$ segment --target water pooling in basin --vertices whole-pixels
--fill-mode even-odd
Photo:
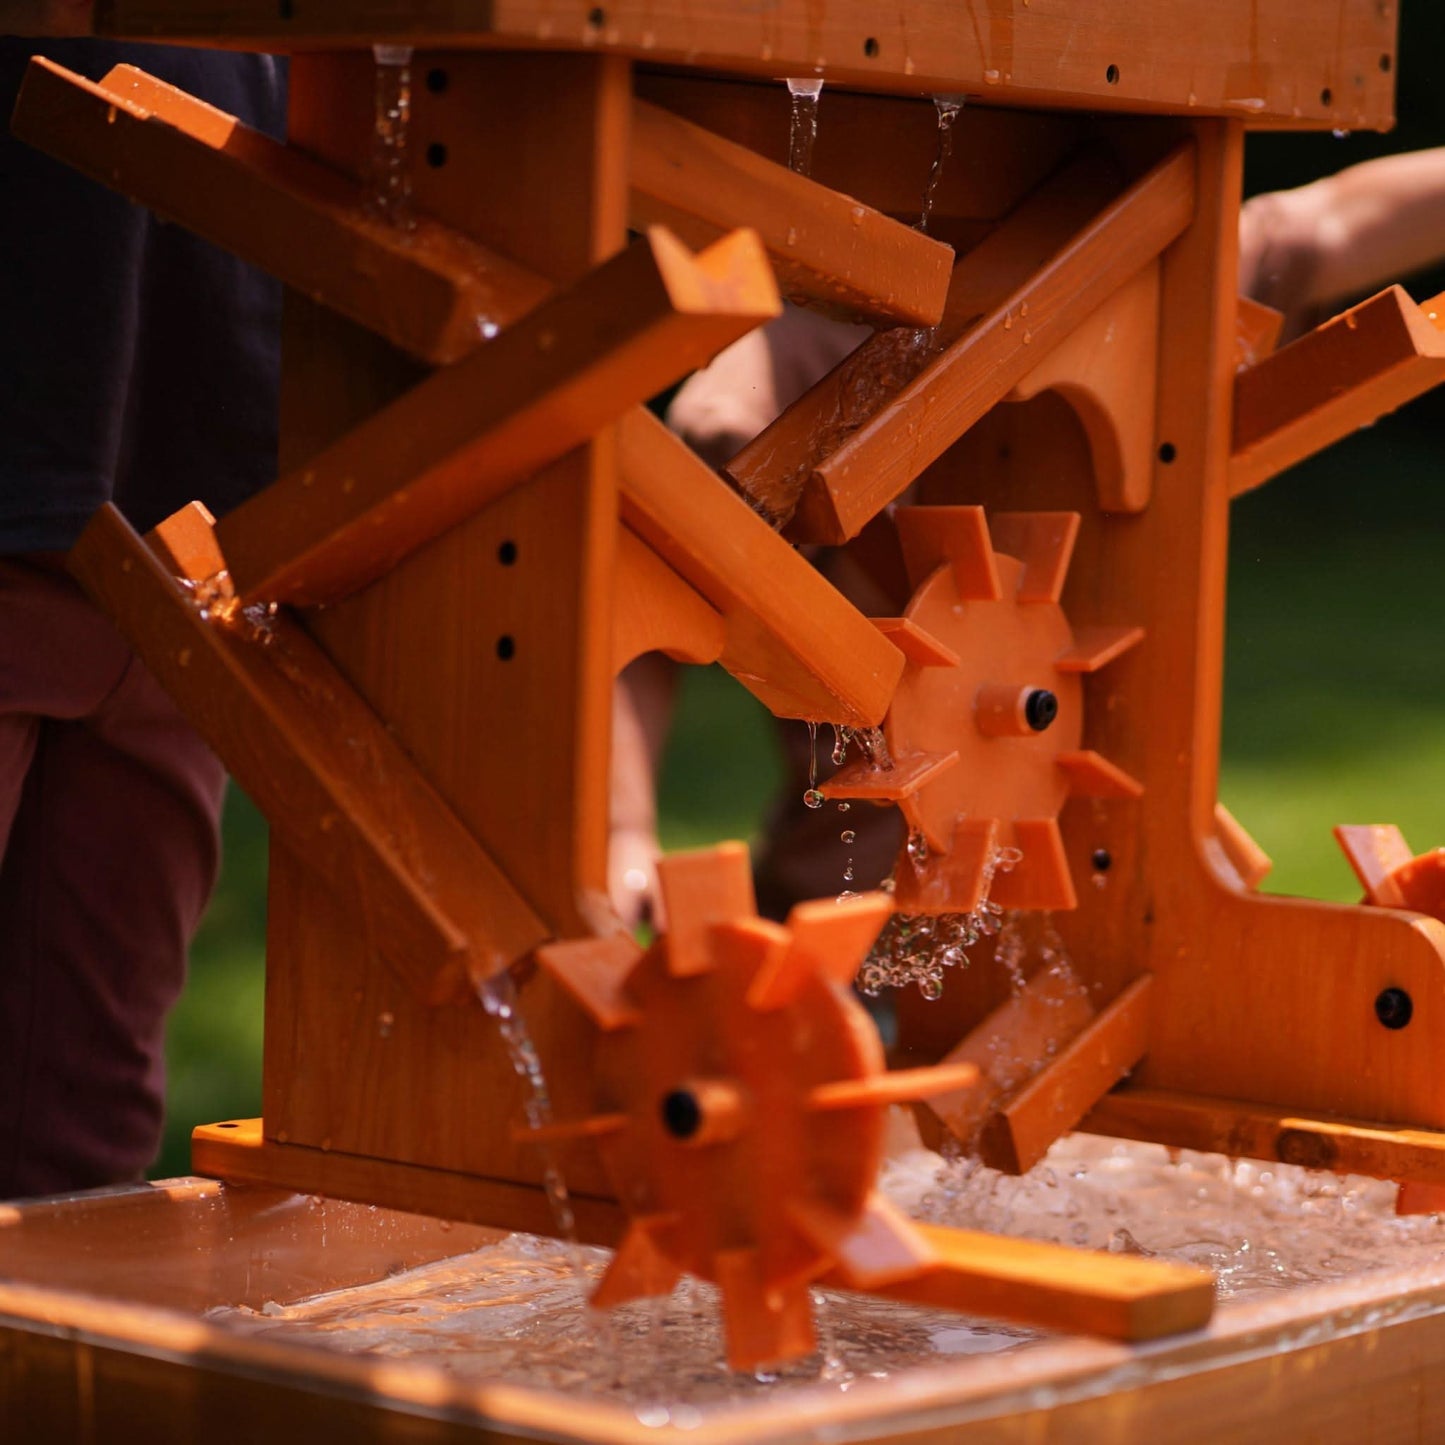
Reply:
[[[495,1245],[370,1284],[287,1306],[212,1311],[211,1322],[329,1349],[430,1364],[475,1384],[490,1380],[626,1405],[646,1424],[700,1425],[706,1410],[798,1390],[845,1391],[928,1365],[961,1368],[961,1357],[1025,1349],[1042,1337],[1027,1330],[860,1295],[819,1292],[821,1352],[774,1372],[737,1375],[726,1370],[716,1292],[686,1280],[666,1300],[641,1302],[615,1311],[613,1338],[600,1338],[582,1300],[610,1258],[607,1250],[582,1248],[580,1280],[563,1245],[528,1235],[512,1235]],[[896,1153],[884,1170],[882,1190],[918,1219],[1122,1253],[1146,1253],[1214,1268],[1226,1301],[1389,1269],[1427,1269],[1445,1260],[1445,1226],[1432,1217],[1395,1218],[1392,1185],[1184,1152],[1174,1161],[1164,1148],[1079,1136],[1061,1141],[1032,1173],[1015,1180],[966,1161],[948,1163],[918,1146],[899,1118]]]

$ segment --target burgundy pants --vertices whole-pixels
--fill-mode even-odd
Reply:
[[[49,558],[0,558],[0,1198],[66,1191],[139,1177],[156,1155],[163,1120],[163,1022],[183,983],[187,946],[216,879],[223,770],[112,626]]]

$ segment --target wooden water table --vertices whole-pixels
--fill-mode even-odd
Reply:
[[[874,1190],[888,1107],[913,1101],[930,1130],[1019,1173],[1082,1121],[1097,1132],[1402,1180],[1418,1208],[1445,1182],[1445,975],[1439,863],[1382,826],[1341,830],[1370,902],[1354,908],[1256,894],[1269,861],[1215,800],[1229,501],[1445,375],[1438,313],[1393,287],[1277,352],[1278,316],[1235,298],[1236,237],[1244,131],[1389,125],[1396,17],[1390,0],[1341,0],[1328,20],[1291,1],[911,0],[901,6],[446,0],[110,0],[96,26],[114,36],[291,52],[290,138],[284,147],[128,66],[94,85],[41,60],[31,66],[13,128],[35,144],[276,274],[287,284],[281,476],[223,519],[191,507],[142,538],[104,511],[71,562],[272,823],[263,1118],[198,1130],[197,1173],[508,1229],[552,1230],[545,1178],[563,1170],[581,1238],[619,1246],[598,1303],[668,1292],[683,1272],[719,1285],[735,1366],[807,1354],[815,1282],[1138,1343],[1202,1327],[1213,1295],[1199,1271],[912,1225]],[[911,834],[892,892],[802,903],[782,925],[756,916],[745,850],[727,847],[664,862],[668,933],[644,952],[612,915],[605,893],[611,684],[625,664],[647,652],[723,666],[777,714],[882,737],[825,784],[829,798],[900,807]],[[875,328],[856,351],[716,474],[663,428],[642,403],[778,312],[781,294]],[[976,919],[984,904],[1054,919],[1071,978],[1026,957],[1017,979],[980,950],[936,1004],[903,1007],[893,1069],[848,984],[888,917]],[[811,174],[790,170],[787,76],[825,80]],[[891,606],[866,616],[798,548],[848,549]],[[15,1340],[46,1314],[124,1356],[137,1340],[35,1301],[7,1306]],[[932,185],[930,233],[913,226],[940,149],[936,96],[967,97]],[[85,1201],[16,1216],[17,1278],[52,1209],[84,1218]],[[544,1111],[527,1077],[523,1018],[551,1092]],[[846,1427],[882,1437],[886,1417]]]

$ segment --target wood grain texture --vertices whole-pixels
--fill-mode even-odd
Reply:
[[[825,7],[793,0],[755,11],[718,0],[662,5],[653,0],[616,0],[604,9],[579,0],[496,0],[484,9],[462,0],[320,0],[280,11],[266,0],[97,0],[96,23],[101,33],[139,38],[173,37],[270,49],[369,45],[378,40],[440,46],[495,45],[614,52],[649,61],[766,76],[822,74],[832,83],[926,95],[965,92],[1003,104],[1228,115],[1249,123],[1311,128],[1388,128],[1392,121],[1395,11],[1372,0],[1341,0],[1324,24],[1314,10],[1282,0],[1151,0],[1123,9],[1105,0],[1033,0],[1030,5],[959,6],[947,0],[904,0],[884,15],[868,0],[835,0]]]
[[[220,537],[242,598],[309,606],[334,603],[387,573],[418,548],[592,438],[603,427],[777,312],[780,304],[766,259],[751,232],[736,232],[694,257],[670,234],[658,229],[545,301],[463,361],[438,371],[314,457],[231,512],[220,525]]]
[[[758,231],[784,294],[823,304],[831,312],[877,325],[934,326],[943,312],[952,263],[950,249],[909,226],[904,226],[847,195],[831,189],[659,107],[640,100],[633,103],[630,163],[630,208],[633,227],[663,226],[697,249],[743,224]]]
[[[880,722],[903,670],[903,654],[711,471],[694,453],[652,416],[637,409],[619,424],[622,516],[627,523],[724,615],[728,630],[721,663],[777,715],[870,726]]]
[[[69,555],[72,572],[115,623],[289,845],[354,909],[361,936],[424,1001],[439,1002],[508,966],[548,936],[545,927],[306,633],[286,616],[253,616],[218,600],[213,618],[196,596],[208,579],[171,577],[112,506],[100,511]]]
[[[1125,1087],[1107,1096],[1089,1113],[1085,1126],[1092,1131],[1225,1155],[1275,1161],[1310,1169],[1440,1186],[1445,1184],[1445,1130],[1389,1128],[1361,1120],[1295,1114],[1278,1107],[1238,1100]]]
[[[1102,178],[1094,164],[1081,161],[1032,196],[984,242],[958,260],[943,323],[915,354],[890,355],[899,348],[898,334],[865,343],[728,464],[728,474],[770,513],[789,523],[794,539],[839,544],[849,539],[996,404],[1097,308],[1159,254],[1187,224],[1194,204],[1194,156],[1186,144],[1154,168],[1116,200],[1103,205]],[[861,405],[855,377],[884,368],[897,380],[873,382]]]
[[[504,328],[539,302],[550,288],[539,276],[479,243],[421,216],[409,231],[367,214],[363,185],[129,65],[117,66],[96,85],[39,56],[30,63],[11,126],[13,133],[171,221],[184,226],[386,337],[392,343],[434,365],[458,360],[480,344],[483,324]]]

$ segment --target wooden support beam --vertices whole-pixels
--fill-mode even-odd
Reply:
[[[651,63],[774,77],[819,74],[832,85],[927,95],[962,92],[1002,105],[1228,116],[1255,125],[1275,124],[1299,129],[1388,128],[1392,123],[1396,8],[1382,0],[1339,0],[1324,24],[1316,10],[1292,0],[1161,0],[1122,9],[1112,0],[1039,0],[975,14],[955,0],[902,0],[884,12],[871,0],[778,0],[765,6],[740,6],[732,0],[693,0],[685,6],[661,7],[652,0],[611,0],[605,8],[543,0],[409,0],[321,0],[278,6],[275,0],[96,0],[96,27],[101,33],[134,38],[174,38],[267,50],[364,48],[380,41],[447,49],[469,46],[558,49],[624,55]]]
[[[488,333],[509,325],[540,302],[552,288],[546,281],[493,250],[421,215],[411,231],[366,214],[361,184],[129,65],[117,66],[95,84],[39,56],[29,65],[10,127],[15,135],[277,277],[433,365],[455,361],[475,349]]]
[[[1383,1125],[1294,1110],[1279,1105],[1147,1089],[1123,1088],[1105,1096],[1085,1118],[1082,1127],[1091,1132],[1238,1157],[1272,1160],[1306,1168],[1433,1185],[1445,1185],[1445,1131]]]
[[[744,224],[758,232],[785,295],[821,302],[829,311],[879,326],[934,326],[942,315],[953,261],[950,248],[858,202],[655,105],[633,101],[630,172],[630,213],[634,229],[662,225],[697,249]]]
[[[1160,254],[1187,226],[1194,208],[1194,147],[1185,142],[1109,205],[1107,173],[1097,161],[1081,160],[1022,204],[989,238],[957,262],[943,321],[933,339],[901,348],[897,333],[867,341],[732,460],[727,473],[770,515],[787,524],[794,540],[841,544],[856,534],[1110,297]],[[864,375],[883,378],[860,396],[856,380]]]
[[[625,416],[618,428],[621,511],[624,521],[724,616],[728,631],[720,662],[777,715],[874,727],[882,720],[904,668],[903,654],[652,415],[637,408]]]
[[[1088,1111],[1140,1061],[1147,1049],[1150,978],[1146,976],[1135,980],[1002,1105],[984,1127],[980,1137],[980,1156],[987,1165],[1013,1175],[1025,1173],[1041,1160],[1056,1140],[1073,1130]]]
[[[1234,390],[1234,425],[1229,477],[1230,496],[1239,496],[1361,426],[1365,426],[1445,379],[1445,293],[1417,306],[1400,286],[1392,286],[1341,314],[1238,375]]]
[[[242,599],[312,605],[337,601],[391,570],[404,557],[580,445],[614,419],[779,310],[776,287],[755,235],[739,231],[695,257],[665,231],[659,229],[557,294],[464,361],[435,373],[312,459],[227,515],[218,530]]]
[[[1156,1260],[1088,1252],[1059,1245],[932,1225],[915,1225],[942,1262],[930,1272],[873,1287],[875,1293],[910,1302],[957,1310],[1046,1328],[1137,1341],[1202,1328],[1213,1312],[1215,1283],[1207,1271]]]
[[[613,670],[620,673],[627,664],[648,651],[660,651],[677,661],[701,665],[717,661],[725,646],[726,627],[721,615],[629,528],[621,526],[613,579],[612,654]]]
[[[317,645],[288,616],[240,608],[234,599],[206,607],[206,576],[175,578],[112,506],[100,511],[70,553],[71,572],[109,616],[296,854],[341,897],[352,900],[372,944],[420,997],[436,1003],[470,992],[470,987],[505,968],[545,939],[549,932]]]
[[[557,1220],[541,1187],[504,1179],[265,1138],[260,1118],[201,1125],[192,1133],[192,1168],[196,1173],[242,1185],[260,1185],[345,1199],[458,1221],[490,1224],[494,1227],[548,1235],[558,1232]],[[574,1189],[568,1195],[580,1242],[613,1246],[621,1236],[626,1220],[620,1205],[609,1199],[582,1194]]]

